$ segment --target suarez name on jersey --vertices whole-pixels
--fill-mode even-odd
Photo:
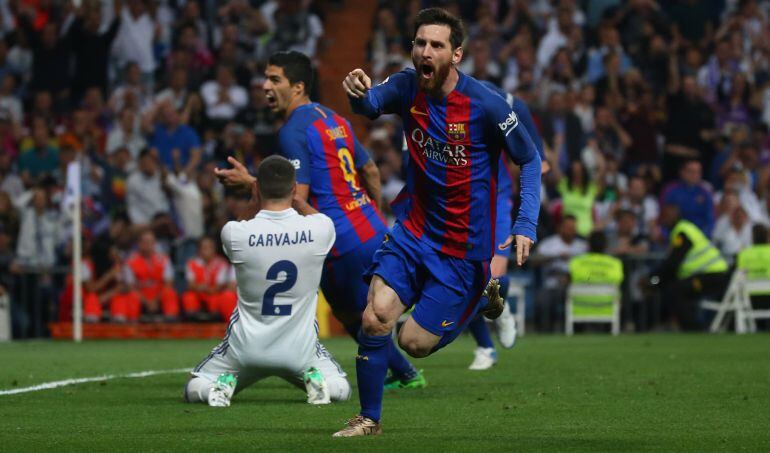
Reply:
[[[301,106],[294,110],[279,133],[280,153],[292,162],[296,170],[297,183],[309,185],[309,200],[313,206],[333,220],[338,238],[331,253],[335,255],[343,255],[388,229],[384,219],[362,185],[358,170],[370,161],[370,156],[355,137],[349,122],[329,109],[317,103],[309,103]]]

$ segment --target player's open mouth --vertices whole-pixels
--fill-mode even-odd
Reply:
[[[420,73],[424,79],[430,79],[432,78],[434,73],[434,69],[432,65],[427,64],[424,64],[420,65]]]
[[[275,96],[272,92],[268,92],[267,91],[266,96],[267,103],[270,108],[274,108],[277,104],[277,102]]]

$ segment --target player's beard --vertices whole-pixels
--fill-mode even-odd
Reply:
[[[418,75],[418,85],[421,90],[431,94],[439,94],[443,85],[447,78],[451,69],[451,64],[447,64],[440,66],[434,66],[433,76],[429,79],[424,78],[420,72]]]

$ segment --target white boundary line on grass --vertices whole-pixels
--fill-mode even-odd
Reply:
[[[4,390],[0,390],[0,396],[18,394],[45,390],[84,383],[105,381],[124,378],[141,378],[165,374],[172,374],[186,372],[190,372],[190,368],[179,368],[181,369],[157,370],[152,370],[136,372],[124,374],[107,375],[92,377],[68,379],[64,380],[48,382],[28,387]]]

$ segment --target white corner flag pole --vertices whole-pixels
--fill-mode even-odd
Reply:
[[[67,184],[64,202],[71,203],[72,217],[72,260],[73,274],[72,278],[73,284],[73,339],[76,343],[82,341],[82,283],[81,281],[82,269],[81,216],[81,179],[80,164],[78,159],[68,164],[67,173]]]

